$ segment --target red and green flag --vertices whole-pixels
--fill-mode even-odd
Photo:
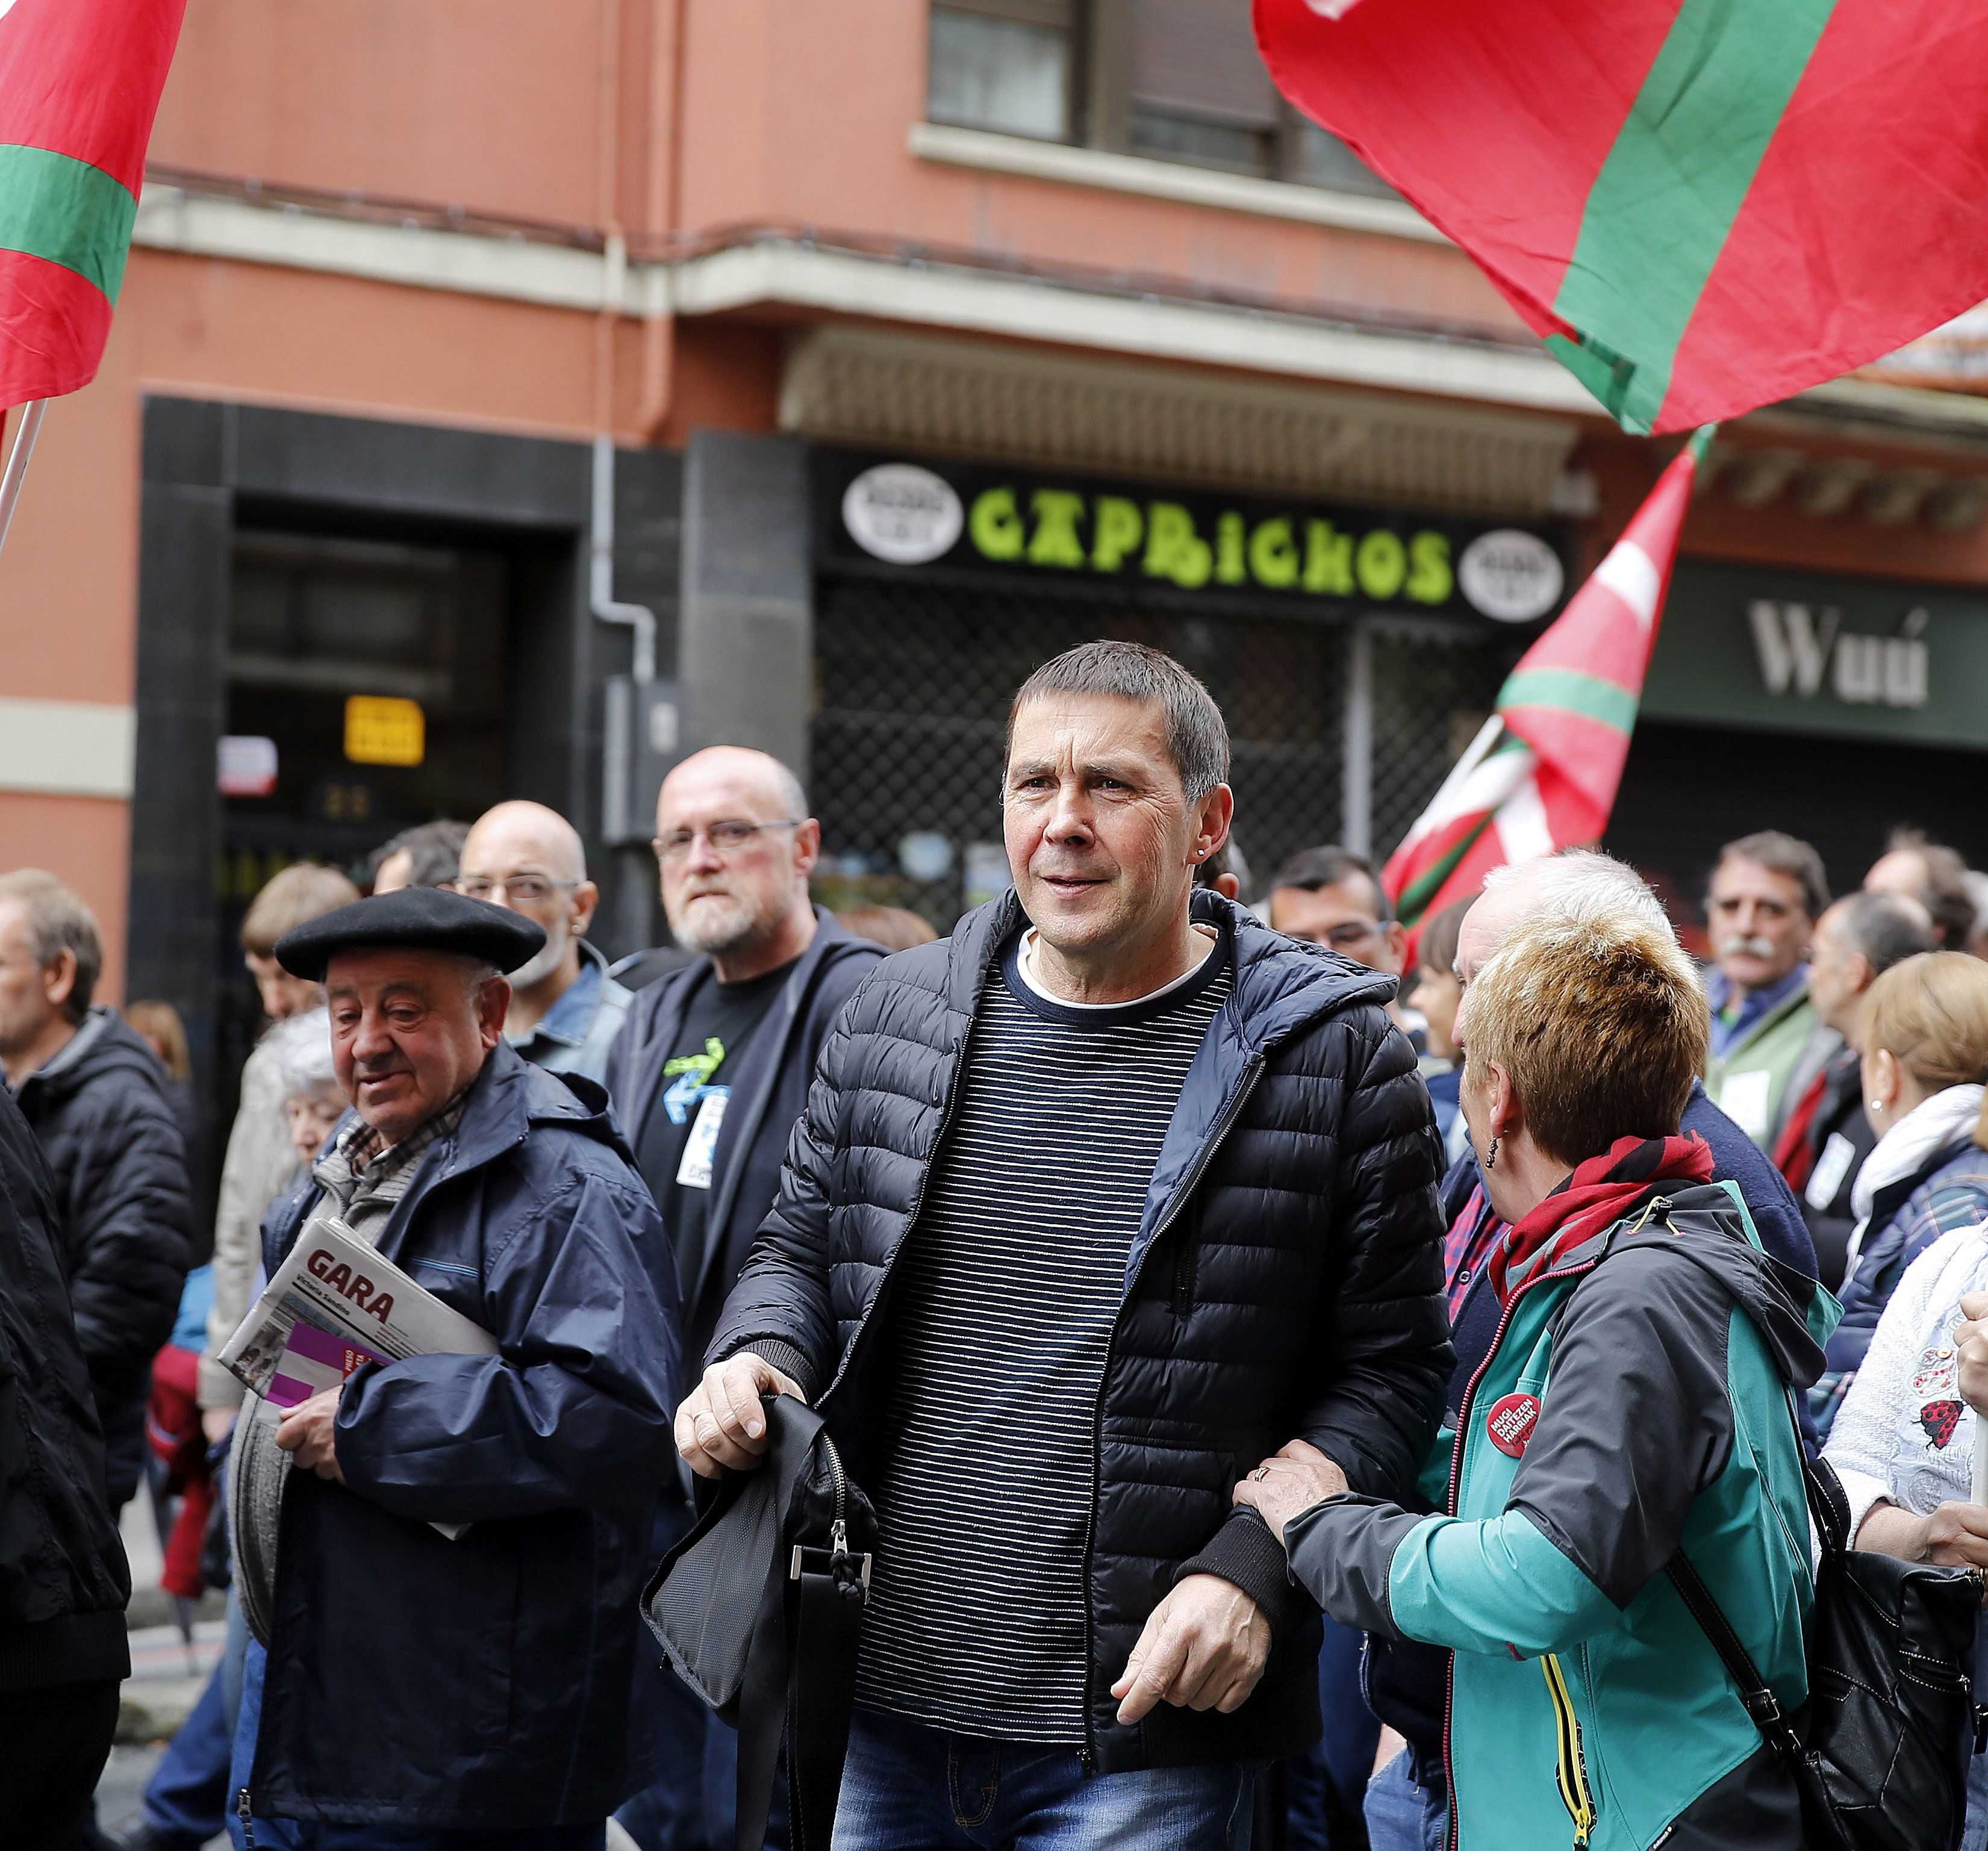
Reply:
[[[1876,360],[1988,297],[1988,8],[1976,0],[1253,0],[1258,39],[1273,78],[1296,106],[1343,140],[1481,265],[1525,320],[1628,431],[1668,432],[1731,417]]]
[[[0,0],[0,407],[70,393],[93,378],[106,339],[131,236],[150,135],[181,25],[185,0]]]
[[[1656,636],[1696,470],[1712,432],[1701,431],[1671,464],[1615,546],[1556,621],[1531,645],[1503,684],[1493,714],[1384,868],[1383,882],[1403,924],[1415,932],[1424,920],[1459,899],[1474,895],[1492,868],[1601,840],[1619,788],[1648,664]]]

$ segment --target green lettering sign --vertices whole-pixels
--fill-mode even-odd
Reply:
[[[1366,596],[1382,600],[1393,598],[1401,590],[1407,574],[1407,552],[1399,537],[1386,529],[1376,529],[1362,537],[1355,551],[1355,568],[1361,590]]]
[[[1196,589],[1208,583],[1212,567],[1212,549],[1198,535],[1191,513],[1185,506],[1172,502],[1153,502],[1148,509],[1148,538],[1143,569],[1148,576],[1167,579],[1185,589]]]
[[[1247,574],[1244,559],[1244,523],[1241,515],[1233,512],[1224,512],[1218,517],[1215,576],[1217,583],[1232,586],[1246,583]]]
[[[1300,563],[1290,521],[1275,517],[1258,525],[1249,538],[1249,569],[1257,582],[1270,589],[1286,589],[1297,585]]]
[[[977,550],[987,559],[1006,562],[1021,558],[1026,539],[1013,488],[1002,487],[987,489],[975,498],[970,512],[969,525],[970,536]]]
[[[1303,587],[1308,592],[1343,596],[1351,595],[1354,588],[1352,535],[1337,533],[1330,522],[1318,518],[1307,522],[1307,547]]]
[[[1409,569],[1405,593],[1412,600],[1430,605],[1442,605],[1452,596],[1455,583],[1449,539],[1439,532],[1424,531],[1413,535],[1409,543]]]
[[[1086,563],[1084,550],[1076,526],[1085,512],[1085,499],[1081,495],[1067,491],[1037,489],[1031,497],[1031,508],[1038,523],[1028,548],[1028,559],[1032,564],[1077,568]]]
[[[1138,505],[1126,498],[1101,495],[1095,500],[1093,517],[1093,542],[1090,564],[1100,572],[1117,572],[1128,557],[1136,552],[1144,535],[1144,520]]]

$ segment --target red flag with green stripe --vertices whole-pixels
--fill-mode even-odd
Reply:
[[[154,116],[179,32],[185,0],[0,0],[0,407],[69,393],[87,383],[97,370],[123,273]]]
[[[1988,6],[1949,0],[1253,0],[1258,39],[1273,79],[1291,102],[1342,139],[1477,261],[1524,319],[1625,427],[1636,432],[1675,431],[1733,417],[1874,361],[1988,297]]]
[[[1668,468],[1613,549],[1559,617],[1528,649],[1501,689],[1494,714],[1384,867],[1382,880],[1401,921],[1412,930],[1456,900],[1475,894],[1493,867],[1600,840],[1616,797],[1698,464],[1711,434],[1701,431]]]

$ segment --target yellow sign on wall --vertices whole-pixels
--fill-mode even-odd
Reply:
[[[353,695],[345,703],[344,755],[353,763],[409,767],[422,764],[425,749],[424,712],[418,703],[408,698]]]

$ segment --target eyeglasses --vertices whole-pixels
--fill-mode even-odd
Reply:
[[[512,900],[528,904],[540,903],[549,899],[555,891],[570,891],[581,883],[576,881],[560,881],[540,874],[526,873],[494,880],[482,877],[459,877],[451,884],[455,890],[468,897],[486,901],[501,892]]]
[[[675,863],[687,858],[701,835],[721,858],[727,858],[742,850],[755,836],[765,830],[802,827],[804,819],[783,819],[763,822],[728,820],[715,822],[701,830],[680,830],[652,839],[651,848],[661,862]]]

